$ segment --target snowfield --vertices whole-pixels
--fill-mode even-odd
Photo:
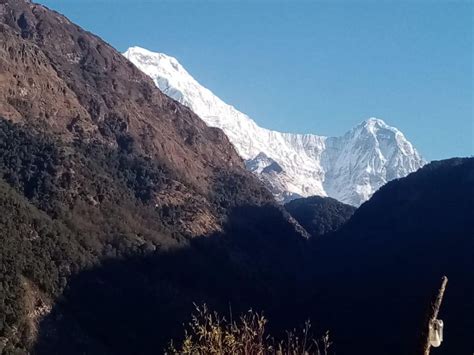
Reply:
[[[296,198],[316,195],[332,197],[347,204],[358,206],[371,197],[373,193],[388,181],[405,176],[423,166],[426,162],[399,130],[386,124],[383,120],[375,118],[367,119],[340,137],[328,137],[311,134],[297,134],[277,132],[260,127],[256,122],[232,106],[227,104],[209,90],[198,83],[180,64],[175,58],[138,47],[131,47],[123,54],[142,71],[153,79],[162,92],[191,109],[209,125],[223,130],[246,163],[247,168],[258,176],[267,186],[278,201],[283,202]]]

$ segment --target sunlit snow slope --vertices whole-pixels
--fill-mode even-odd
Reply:
[[[412,145],[399,130],[388,125],[380,119],[371,118],[361,123],[341,137],[327,137],[310,134],[299,134],[283,133],[262,128],[246,115],[224,102],[209,90],[198,83],[179,63],[175,58],[159,53],[155,53],[139,47],[131,47],[123,54],[141,70],[152,78],[160,89],[169,96],[190,108],[204,120],[208,125],[221,128],[226,134],[246,163],[247,168],[259,176],[273,193],[278,201],[283,202],[301,196],[321,195],[336,198],[342,202],[357,206],[364,202],[380,187],[388,181],[405,176],[421,167],[425,162]]]

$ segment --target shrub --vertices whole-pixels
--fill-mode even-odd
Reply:
[[[308,320],[300,333],[295,330],[286,332],[286,339],[279,341],[267,334],[266,327],[268,321],[263,315],[251,310],[241,315],[238,321],[227,320],[216,312],[211,312],[206,305],[202,306],[196,306],[196,312],[188,325],[189,329],[185,330],[184,341],[176,348],[172,341],[166,354],[212,355],[273,355],[328,355],[330,346],[329,332],[319,339],[312,338],[310,334],[311,325]]]

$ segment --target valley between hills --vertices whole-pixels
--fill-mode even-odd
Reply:
[[[163,353],[216,354],[277,354],[278,344],[288,345],[286,330],[299,329],[311,319],[311,336],[328,346],[326,354],[421,354],[427,326],[426,315],[443,276],[449,279],[439,316],[445,323],[444,341],[432,354],[472,354],[474,343],[474,158],[459,157],[427,163],[401,132],[378,119],[366,120],[342,137],[287,134],[266,130],[198,84],[173,58],[139,49],[124,55],[97,36],[76,25],[61,14],[27,0],[0,0],[0,354],[159,354]],[[237,326],[208,328],[235,338],[233,351],[211,351],[194,338],[183,342],[186,327],[199,306],[224,316],[234,315]],[[240,315],[256,327],[261,314],[269,322],[252,337],[237,320]],[[236,344],[244,338],[260,346],[244,353]],[[173,72],[160,72],[173,64],[186,80],[173,83]],[[293,337],[290,343],[298,348],[289,354],[305,353]],[[246,147],[248,130],[259,133]],[[226,115],[206,114],[205,109],[226,111]],[[323,354],[314,347],[306,353]],[[178,348],[169,351],[171,339]],[[142,66],[149,63],[155,73]]]

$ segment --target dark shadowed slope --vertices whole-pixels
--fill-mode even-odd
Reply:
[[[275,205],[269,192],[248,172],[223,133],[207,126],[189,110],[161,93],[148,78],[105,42],[76,26],[64,17],[41,6],[22,0],[0,0],[0,183],[14,199],[20,199],[13,210],[9,199],[1,204],[0,237],[2,257],[0,261],[0,344],[8,354],[29,349],[36,339],[40,316],[46,315],[71,281],[88,269],[98,268],[103,262],[134,260],[183,248],[192,248],[190,239],[214,235],[225,246],[225,235],[243,236],[233,247],[232,259],[254,271],[253,262],[262,270],[271,270],[275,263],[285,269],[292,265],[291,258],[282,258],[291,249],[297,256],[304,234],[283,210]],[[184,293],[183,283],[178,283],[176,293]],[[260,218],[248,220],[248,210]],[[155,287],[145,282],[146,290]],[[104,339],[100,337],[92,342],[101,343]],[[85,335],[94,329],[88,329],[86,324]]]
[[[45,354],[84,353],[159,353],[169,337],[181,334],[180,326],[192,310],[192,302],[205,301],[225,314],[230,302],[236,313],[251,307],[266,310],[275,330],[294,327],[310,316],[322,329],[331,328],[339,354],[408,354],[414,351],[424,310],[443,273],[451,279],[440,316],[446,321],[446,340],[440,353],[455,354],[472,353],[473,307],[473,159],[460,159],[434,163],[405,178],[388,184],[363,205],[343,228],[330,238],[304,239],[305,233],[274,201],[268,191],[243,168],[243,163],[221,131],[207,127],[197,116],[156,89],[151,81],[106,43],[45,8],[22,0],[0,0],[0,118],[0,176],[0,345],[8,355],[34,351]]]
[[[317,237],[336,231],[347,222],[357,208],[344,204],[334,199],[325,197],[315,196],[306,198],[302,198],[294,200],[285,204],[285,209],[289,212],[292,217],[296,219],[301,226],[305,228],[312,237]]]
[[[225,234],[193,239],[187,247],[164,250],[133,258],[108,260],[71,278],[66,290],[51,312],[42,321],[35,353],[44,354],[160,354],[171,339],[181,340],[183,333],[183,325],[189,321],[194,308],[193,303],[203,303],[227,316],[231,310],[234,316],[249,309],[264,310],[266,315],[273,316],[271,329],[279,329],[292,324],[293,309],[287,307],[300,299],[304,270],[304,257],[287,238],[269,241],[268,235],[276,236],[291,233],[287,226],[283,223],[277,209],[271,206],[237,210],[229,216],[229,225],[225,227]],[[258,227],[264,220],[266,225]]]
[[[124,354],[134,351],[145,354],[161,349],[169,338],[179,338],[182,333],[181,324],[189,319],[193,302],[206,302],[226,315],[230,305],[235,313],[251,307],[265,312],[272,320],[271,329],[276,331],[302,324],[309,316],[318,333],[330,328],[337,354],[415,354],[425,312],[442,276],[447,275],[450,279],[440,317],[446,322],[445,341],[440,349],[433,349],[433,354],[463,354],[472,351],[474,280],[473,209],[474,159],[456,159],[432,164],[406,178],[391,183],[376,194],[373,200],[363,205],[343,228],[328,238],[308,240],[314,246],[303,252],[283,236],[291,233],[286,224],[281,222],[276,207],[242,207],[230,213],[224,234],[193,240],[190,247],[159,252],[125,260],[112,260],[72,278],[62,299],[41,324],[38,353],[51,354],[64,349],[73,354],[83,351]]]
[[[368,202],[361,206],[338,234],[316,245],[315,268],[321,289],[310,297],[318,311],[319,319],[334,331],[338,352],[342,354],[351,353],[355,349],[365,354],[415,354],[421,325],[431,297],[439,286],[442,275],[448,275],[449,281],[440,316],[446,323],[445,341],[440,349],[434,349],[432,354],[468,354],[474,351],[472,336],[474,328],[474,158],[434,162],[403,179],[391,182],[379,190]]]

